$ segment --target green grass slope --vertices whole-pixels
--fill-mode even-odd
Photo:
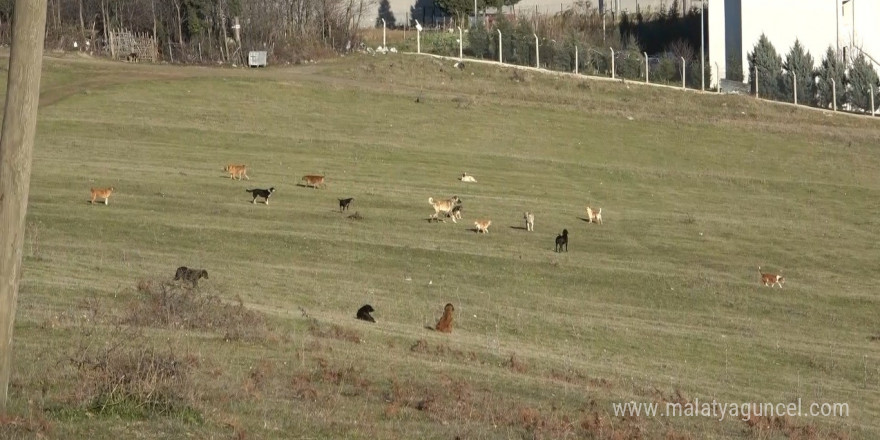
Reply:
[[[0,425],[9,437],[268,438],[842,438],[880,437],[880,299],[877,294],[880,181],[880,121],[757,102],[747,97],[710,95],[647,88],[637,84],[558,78],[470,64],[463,71],[431,58],[396,55],[384,57],[354,56],[302,67],[238,70],[122,64],[68,57],[47,58],[31,188],[24,267],[15,332],[15,369],[11,387],[12,416]],[[231,308],[237,303],[266,317],[245,322],[268,330],[238,339],[210,326],[133,326],[131,316],[143,303],[139,280],[169,280],[178,265],[208,269],[198,295],[214,295]],[[847,402],[849,417],[792,417],[753,421],[613,415],[613,402],[793,402]],[[147,392],[107,404],[107,383],[127,384],[108,369],[119,352],[127,360],[176,359],[147,369],[176,372],[141,380]],[[430,223],[428,199],[458,194],[464,202],[464,222]],[[448,301],[456,307],[452,334],[428,331]],[[783,290],[759,286],[757,266],[785,274]],[[88,204],[90,186],[115,186],[109,206]],[[232,181],[221,169],[227,162],[248,163],[250,181]],[[245,188],[276,187],[270,205],[252,204]],[[375,306],[377,325],[353,320],[354,311],[366,302]],[[321,173],[329,180],[325,190],[299,186],[301,175]],[[553,253],[554,238],[564,227],[570,231],[569,253]],[[603,207],[602,226],[584,222],[586,204]],[[338,212],[336,199],[348,197],[363,221]],[[474,218],[493,219],[489,235],[472,232]],[[535,233],[523,230],[522,211],[536,213]],[[465,185],[455,179],[466,170],[479,182]]]

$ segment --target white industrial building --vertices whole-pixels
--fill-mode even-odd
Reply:
[[[743,79],[748,80],[748,66],[747,53],[751,52],[762,34],[766,35],[783,59],[797,38],[819,65],[829,46],[838,50],[839,55],[849,61],[854,51],[862,51],[880,73],[880,28],[877,24],[880,19],[880,1],[876,0],[708,0],[708,22],[709,66],[712,70],[713,85],[717,78],[731,79],[730,69],[735,67],[738,60],[743,70]]]

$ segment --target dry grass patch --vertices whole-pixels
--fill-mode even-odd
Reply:
[[[240,297],[236,298],[236,303],[232,304],[222,301],[219,296],[209,291],[203,293],[201,289],[190,289],[168,281],[152,280],[140,280],[137,285],[137,297],[123,320],[124,324],[165,328],[213,331],[223,335],[224,340],[264,340],[269,338],[270,334],[264,314],[245,308]]]
[[[191,373],[199,364],[199,358],[190,355],[181,356],[172,349],[160,350],[148,344],[145,336],[136,330],[116,331],[116,338],[100,348],[88,346],[78,348],[68,359],[76,371],[77,385],[70,399],[73,406],[95,414],[114,415],[126,418],[145,418],[157,415],[179,417],[189,421],[201,421],[202,417],[194,407],[199,398],[199,394],[191,379]]]

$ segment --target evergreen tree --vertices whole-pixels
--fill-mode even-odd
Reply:
[[[491,52],[490,49],[491,43],[488,32],[482,22],[477,22],[470,30],[468,37],[469,50],[472,55],[478,58],[485,58],[489,57]]]
[[[765,34],[762,34],[752,52],[747,55],[749,66],[749,81],[752,93],[755,93],[755,68],[757,67],[759,83],[758,92],[760,97],[771,99],[779,100],[783,98],[781,91],[782,77],[782,60]]]
[[[870,111],[870,101],[871,85],[876,95],[879,84],[877,73],[871,64],[860,50],[859,53],[854,59],[848,75],[848,84],[846,96],[848,103],[855,109]],[[875,98],[875,108],[878,104]]]
[[[782,92],[785,101],[793,102],[794,81],[796,77],[798,102],[812,104],[816,101],[816,89],[813,74],[815,67],[813,58],[810,53],[805,51],[799,40],[796,40],[786,57],[783,67],[787,73],[783,76],[782,87]]]
[[[382,20],[385,19],[385,26],[388,28],[394,28],[396,25],[396,20],[394,15],[391,9],[390,0],[381,0],[379,4],[378,10],[378,14],[375,25],[378,29],[382,27]]]
[[[817,99],[816,104],[821,108],[832,108],[832,78],[836,84],[837,96],[837,107],[840,108],[846,102],[845,97],[845,69],[842,63],[838,58],[833,48],[829,46],[820,66],[814,71],[814,76],[817,80]]]

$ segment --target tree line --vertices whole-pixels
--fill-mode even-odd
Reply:
[[[172,55],[176,62],[229,62],[244,61],[248,50],[267,50],[273,59],[292,61],[311,57],[323,51],[343,51],[359,44],[358,30],[361,19],[375,15],[375,0],[48,0],[45,44],[47,48],[71,50],[75,41],[81,50],[87,41],[90,49],[101,50],[107,46],[109,32],[114,29],[124,29],[136,34],[147,34],[155,37],[161,57],[167,61]],[[0,42],[10,44],[10,21],[15,0],[0,0]],[[236,18],[240,27],[235,28]]]
[[[798,103],[825,108],[837,108],[860,112],[871,112],[871,96],[873,88],[875,110],[880,103],[880,80],[876,71],[864,53],[857,49],[855,55],[849,54],[850,60],[846,60],[832,46],[827,49],[820,64],[816,65],[813,57],[797,40],[783,59],[766,36],[762,34],[752,51],[747,54],[749,69],[749,82],[752,93],[756,93],[756,78],[758,95],[763,98],[789,102],[794,102],[795,84],[797,89]]]
[[[602,14],[588,2],[549,16],[528,16],[513,17],[503,14],[496,15],[490,28],[481,21],[470,29],[468,51],[471,56],[498,60],[498,40],[501,40],[501,56],[505,63],[535,66],[538,57],[542,68],[570,72],[576,70],[585,73],[610,75],[612,64],[611,48],[614,50],[614,72],[616,77],[638,80],[645,77],[645,52],[649,53],[648,68],[650,81],[656,83],[681,84],[683,75],[687,86],[697,88],[701,87],[699,52],[700,30],[700,13],[697,7],[682,15],[677,0],[668,11],[646,14],[639,12],[633,16],[623,14],[616,20]],[[711,83],[711,70],[707,67],[705,73],[706,84]],[[534,34],[538,35],[538,53]]]

